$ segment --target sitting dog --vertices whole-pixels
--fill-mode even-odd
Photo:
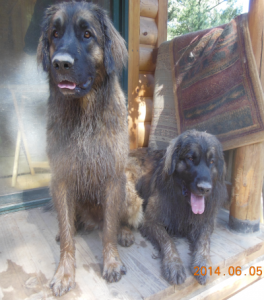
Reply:
[[[127,116],[125,98],[118,81],[118,76],[127,60],[127,52],[124,40],[114,28],[104,10],[90,3],[73,1],[54,5],[47,9],[42,26],[42,33],[38,48],[38,60],[48,74],[50,90],[50,97],[48,101],[47,150],[52,176],[50,190],[59,221],[59,234],[57,238],[60,242],[60,261],[56,272],[51,282],[54,295],[62,295],[75,286],[75,248],[74,243],[75,223],[81,223],[89,229],[102,225],[103,229],[103,255],[104,259],[103,276],[108,282],[118,281],[126,271],[125,267],[120,258],[117,248],[117,239],[122,246],[130,246],[134,240],[134,236],[126,225],[138,226],[142,216],[142,200],[137,196],[133,183],[127,182],[125,170],[128,154],[128,139]]]
[[[149,151],[144,149],[139,149],[130,153],[130,156],[136,159],[142,170],[143,174],[138,178],[137,187],[138,193],[144,200],[144,222],[140,229],[143,236],[148,238],[156,248],[160,251],[162,263],[162,273],[166,280],[173,284],[182,284],[186,278],[185,270],[175,245],[170,235],[182,236],[187,237],[190,243],[191,257],[191,272],[194,273],[203,266],[207,268],[210,261],[210,237],[214,228],[214,223],[218,209],[227,198],[227,192],[224,180],[225,176],[225,163],[221,144],[212,134],[191,130],[183,133],[172,141],[166,150]],[[205,284],[208,276],[203,276],[199,273],[195,277],[200,284]]]

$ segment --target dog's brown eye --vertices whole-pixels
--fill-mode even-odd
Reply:
[[[213,158],[210,162],[210,164],[213,164],[214,162]]]
[[[58,30],[57,32],[56,29],[53,33],[53,36],[56,38],[60,37],[59,36]]]
[[[89,37],[90,39],[91,35],[89,31],[85,31],[84,36],[84,37],[88,39]]]
[[[191,161],[193,161],[193,158],[191,157],[187,158]]]

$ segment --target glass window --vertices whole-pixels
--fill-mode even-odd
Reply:
[[[3,206],[20,203],[30,199],[48,197],[47,187],[50,180],[50,172],[46,152],[46,130],[47,100],[49,96],[49,91],[46,74],[36,64],[36,53],[38,41],[40,34],[40,26],[45,8],[52,4],[60,2],[52,0],[0,0],[0,35],[1,39],[0,48],[0,213],[4,211]],[[92,1],[110,12],[112,1],[102,0]],[[43,193],[41,197],[35,195]]]

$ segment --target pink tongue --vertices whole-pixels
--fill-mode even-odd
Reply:
[[[192,212],[195,214],[202,214],[204,212],[205,206],[204,197],[202,196],[197,196],[191,193],[191,202]]]
[[[75,89],[76,85],[75,83],[67,81],[63,81],[59,83],[58,86],[60,88],[64,88],[72,90]]]

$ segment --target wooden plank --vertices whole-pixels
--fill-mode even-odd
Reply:
[[[226,239],[231,241],[236,244],[245,249],[245,256],[240,262],[240,264],[245,264],[254,259],[260,256],[264,255],[264,227],[262,224],[260,227],[260,231],[255,233],[254,235],[250,234],[239,234],[231,230],[228,225],[229,213],[227,210],[221,209],[218,214],[217,221],[217,232],[220,237],[224,235]]]
[[[32,260],[38,271],[43,273],[45,276],[45,281],[47,281],[43,283],[43,290],[37,292],[47,294],[51,296],[53,292],[49,289],[48,284],[52,278],[55,272],[56,267],[59,261],[59,255],[60,251],[59,246],[53,239],[48,240],[54,245],[52,247],[47,241],[47,240],[43,234],[48,230],[44,224],[44,227],[41,218],[36,217],[33,210],[29,211],[25,211],[17,213],[9,216],[14,216],[14,220],[17,225],[17,229],[22,235],[25,242],[25,247],[30,254]],[[73,299],[79,299],[80,294],[86,294],[88,299],[92,300],[96,299],[91,289],[88,288],[87,283],[85,277],[85,271],[77,273],[76,276],[76,288],[66,294],[63,298],[68,300]]]
[[[194,300],[209,299],[207,300],[216,299],[227,299],[226,297],[230,295],[256,280],[259,280],[263,276],[251,276],[249,272],[250,267],[255,267],[255,271],[258,266],[259,266],[263,272],[264,257],[260,257],[253,262],[242,267],[241,269],[242,271],[240,276],[236,275],[231,276],[226,273],[226,276],[220,276],[212,282],[208,283],[204,286],[202,286],[197,283],[184,288],[166,298],[164,300],[186,300],[190,299]]]
[[[129,56],[128,63],[128,121],[129,137],[130,149],[136,149],[138,146],[137,135],[138,113],[138,104],[136,100],[138,96],[139,84],[139,43],[140,21],[140,0],[129,0],[129,28],[128,51]]]
[[[217,223],[217,228],[215,229],[215,233],[219,236],[224,238],[230,242],[234,243],[238,245],[242,248],[250,252],[263,242],[262,240],[255,236],[250,237],[250,239],[245,235],[239,235],[232,232],[228,229],[226,222],[218,218]]]
[[[221,280],[221,282],[214,283],[203,292],[196,293],[192,295],[188,295],[188,297],[182,299],[186,300],[189,299],[196,300],[200,299],[207,300],[218,300],[225,299],[231,295],[247,286],[260,279],[263,278],[263,274],[264,260],[249,265],[245,268],[240,276],[234,275],[236,276],[230,276],[225,280]],[[259,266],[262,271],[262,276],[256,276],[258,275],[252,276],[250,274],[250,268],[255,268],[256,271]]]
[[[94,231],[88,234],[84,232],[77,234],[76,238],[78,242],[85,252],[87,251],[87,245],[89,245],[89,251],[93,254],[91,255],[97,254],[93,257],[97,260],[97,264],[101,266],[97,274],[98,280],[101,280],[103,285],[107,285],[106,286],[110,295],[120,298],[124,297],[126,299],[140,299],[143,297],[139,291],[135,286],[133,279],[131,279],[131,271],[127,265],[127,263],[124,259],[120,252],[120,246],[119,249],[120,256],[122,260],[125,264],[127,268],[127,274],[123,276],[119,282],[112,284],[107,284],[105,280],[102,278],[103,258],[102,254],[103,250],[102,241],[102,231]],[[125,248],[126,251],[129,251],[130,248]]]
[[[142,237],[139,232],[135,232],[135,244],[128,248],[118,247],[121,257],[127,268],[127,273],[118,283],[108,284],[101,277],[103,260],[102,251],[102,232],[97,230],[90,233],[82,231],[76,235],[76,279],[77,285],[74,290],[62,297],[62,299],[84,299],[142,299],[157,300],[172,296],[170,299],[189,299],[191,294],[195,298],[200,294],[206,296],[213,295],[212,286],[219,290],[219,284],[229,278],[227,274],[230,266],[243,266],[244,262],[249,262],[249,266],[253,266],[252,259],[256,254],[264,254],[263,248],[261,252],[253,247],[264,242],[256,236],[240,236],[228,231],[227,226],[228,215],[227,211],[221,211],[216,227],[211,239],[211,255],[213,270],[220,265],[221,275],[210,277],[206,286],[200,286],[189,270],[190,259],[188,243],[186,239],[174,238],[175,243],[187,272],[187,278],[184,284],[177,286],[170,285],[161,275],[160,260],[151,258],[158,254],[151,244]],[[59,244],[55,242],[58,226],[55,212],[51,211],[44,213],[42,209],[34,209],[26,212],[21,212],[0,217],[0,238],[3,243],[1,248],[0,263],[0,295],[8,291],[1,284],[5,280],[10,277],[16,293],[24,293],[22,298],[16,294],[15,299],[25,299],[31,297],[35,299],[47,298],[54,299],[51,295],[51,291],[48,287],[48,282],[52,277],[59,259]],[[236,286],[236,282],[240,279],[237,275],[235,280],[230,286]],[[222,289],[231,291],[226,283]],[[11,260],[12,264],[7,265],[7,259]],[[241,259],[236,260],[239,254]]]
[[[99,268],[100,272],[100,276],[98,276],[97,266],[100,266],[96,258],[97,256],[92,253],[89,248],[88,244],[85,242],[83,243],[85,251],[80,243],[81,237],[77,236],[76,235],[75,240],[76,254],[75,252],[76,260],[76,267],[77,265],[76,274],[76,282],[79,283],[79,278],[81,277],[85,279],[85,285],[87,285],[88,289],[92,291],[96,299],[109,299],[111,296],[107,287],[106,282],[102,279],[100,267]],[[55,251],[56,261],[58,264],[60,251],[59,244],[55,242],[55,237],[58,232],[58,226],[55,212],[46,212],[44,213],[40,211],[35,211],[39,219],[42,219],[43,224],[43,228],[47,228],[50,234],[46,238],[50,244],[57,245],[53,250]],[[55,273],[55,267],[54,270]]]
[[[142,299],[142,295],[138,291],[127,278],[127,274],[123,276],[119,282],[112,284],[108,284],[102,277],[103,264],[102,247],[102,243],[97,231],[87,234],[77,234],[75,239],[76,241],[76,260],[80,255],[79,261],[81,261],[83,266],[88,274],[86,276],[90,277],[91,288],[93,289],[93,293],[95,293],[97,299],[111,299],[115,297],[119,299]],[[80,265],[79,263],[78,269]]]
[[[32,274],[36,272],[36,269],[34,265],[28,252],[23,249],[24,240],[21,234],[17,229],[12,218],[8,215],[9,216],[1,216],[0,221],[1,254],[0,257],[0,295],[2,294],[8,298],[9,292],[8,286],[12,288],[10,290],[17,299],[24,299],[30,296],[31,292],[27,290],[24,284],[26,274]],[[23,265],[25,266],[23,269]]]
[[[259,296],[260,298],[262,294],[263,296],[264,288],[264,278],[262,277],[253,282],[249,285],[246,286],[246,288],[242,288],[242,289],[237,291],[228,298],[230,300],[234,300],[249,299],[253,296],[251,295],[258,295],[255,299]]]
[[[141,295],[132,285],[127,278],[127,275],[123,276],[120,282],[112,284],[108,284],[102,277],[103,258],[102,253],[102,242],[98,231],[88,232],[82,231],[77,233],[75,237],[76,244],[76,258],[77,266],[76,275],[77,277],[77,272],[82,274],[82,270],[85,270],[85,275],[86,281],[88,285],[93,291],[97,299],[105,299],[104,296],[107,299],[112,299],[113,295],[117,297],[121,293],[124,299],[142,299]],[[45,222],[48,228],[53,231],[53,237],[54,241],[57,233],[57,221],[55,216],[57,214],[48,212],[40,215]]]
[[[121,281],[112,285],[108,285],[108,288],[112,290],[112,294],[120,294],[122,291],[122,295],[133,295],[132,299],[140,299],[137,297],[146,297],[156,293],[162,289],[174,289],[173,286],[169,285],[165,280],[160,277],[160,264],[159,260],[153,260],[151,257],[151,249],[153,249],[152,245],[148,242],[144,240],[138,232],[134,232],[135,236],[135,244],[128,248],[118,247],[120,255],[127,268],[127,274],[122,277]],[[94,231],[90,233],[85,233],[83,231],[76,235],[76,251],[83,251],[82,256],[83,258],[87,257],[91,257],[92,261],[86,263],[87,267],[90,263],[94,266],[96,264],[102,266],[103,257],[102,256],[102,252],[101,231]],[[42,215],[49,227],[54,228],[55,220],[53,213],[46,213]],[[105,281],[101,277],[101,270],[97,275],[104,283]],[[128,287],[133,288],[133,292],[129,290]],[[56,228],[53,232],[54,237],[56,233]],[[185,248],[182,252],[186,252]]]
[[[127,274],[117,283],[109,285],[109,286],[113,291],[114,294],[130,295],[137,299],[142,298],[150,293],[156,292],[150,284],[145,275],[140,272],[137,265],[131,260],[129,253],[133,248],[133,244],[130,248],[125,248],[118,246],[119,253],[122,260],[126,266],[127,270]],[[102,231],[96,231],[89,234],[89,235],[85,234],[89,240],[89,247],[92,253],[96,253],[100,260],[101,265],[103,260],[102,254],[102,250],[103,250],[101,241],[102,237]],[[133,291],[129,291],[132,287]]]
[[[156,46],[158,37],[158,29],[155,19],[144,17],[140,17],[140,35],[139,40],[140,44]]]
[[[148,17],[149,18],[153,18],[155,19],[157,15],[158,11],[158,0],[141,0],[140,3],[140,16]]]
[[[158,34],[157,43],[157,47],[159,47],[161,43],[167,40],[167,28],[168,10],[168,0],[159,0],[159,7],[157,19]]]
[[[220,256],[224,258],[225,262],[225,266],[229,266],[236,263],[245,256],[244,249],[239,246],[224,239],[222,236],[220,237],[215,233],[214,233],[212,238],[211,239],[211,247],[212,251],[217,252]]]

